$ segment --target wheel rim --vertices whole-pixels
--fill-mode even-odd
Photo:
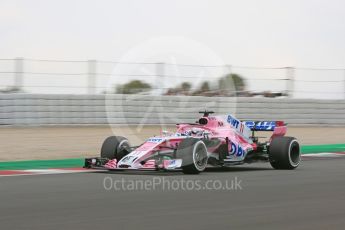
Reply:
[[[207,150],[205,144],[201,141],[195,144],[193,151],[193,159],[195,167],[200,171],[202,171],[206,168],[208,156],[207,155]]]
[[[121,151],[123,149],[127,147],[129,147],[129,144],[128,140],[123,140],[119,143],[117,151]]]
[[[123,151],[126,147],[130,147],[129,141],[126,139],[125,139],[121,141],[118,146],[116,150],[115,155],[117,160],[121,160],[126,154],[123,153]]]
[[[289,159],[290,163],[293,167],[297,167],[299,165],[300,161],[300,149],[297,141],[295,140],[294,140],[290,143],[289,150]]]

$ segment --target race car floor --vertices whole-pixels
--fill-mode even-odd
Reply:
[[[0,192],[1,196],[0,215],[1,229],[84,229],[175,229],[314,229],[344,229],[345,223],[344,213],[345,209],[345,158],[321,158],[304,160],[298,169],[292,171],[274,170],[267,164],[263,163],[234,167],[228,170],[211,169],[199,175],[184,175],[180,173],[145,173],[141,175],[137,173],[104,173],[98,172],[84,173],[6,177],[0,177]],[[176,190],[167,187],[163,190],[162,186],[146,191],[141,189],[132,191],[111,189],[112,182],[123,180],[127,181],[142,181],[165,180],[166,185],[182,180],[203,183],[217,180],[221,183],[237,180],[242,188],[236,186],[230,190],[187,190],[180,187]]]

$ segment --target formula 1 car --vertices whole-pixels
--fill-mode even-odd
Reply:
[[[206,166],[214,166],[227,167],[235,165],[260,161],[270,162],[271,166],[276,169],[294,169],[298,167],[301,159],[299,143],[294,137],[286,137],[287,125],[282,121],[241,121],[237,119],[232,115],[213,116],[213,111],[203,111],[203,116],[195,123],[177,124],[177,132],[164,132],[160,135],[149,138],[144,143],[139,146],[131,146],[127,138],[120,136],[110,136],[104,142],[101,149],[100,157],[89,158],[85,159],[85,168],[99,168],[111,170],[125,170],[129,169],[144,170],[181,170],[187,174],[197,174],[205,170]],[[260,143],[257,136],[255,136],[255,131],[274,131],[268,141]]]

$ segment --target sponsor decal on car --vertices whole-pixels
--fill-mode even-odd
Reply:
[[[244,156],[245,152],[244,150],[239,144],[231,143],[231,149],[229,154],[231,155],[229,156],[235,156],[240,157]]]
[[[163,141],[163,138],[150,138],[146,141],[149,142],[154,143],[158,143]]]
[[[230,115],[228,115],[227,120],[228,123],[233,127],[237,129],[241,122],[235,118]]]
[[[170,160],[164,160],[163,163],[165,169],[173,169],[181,167],[182,163],[182,159],[174,159]]]
[[[250,142],[250,138],[249,138],[251,134],[250,132],[251,132],[249,128],[248,128],[244,122],[242,122],[234,117],[230,115],[228,115],[226,120],[239,134],[246,138],[247,141]]]
[[[265,131],[269,131],[274,130],[274,129],[276,126],[276,122],[274,121],[259,121],[257,122],[253,121],[245,121],[246,126],[250,128],[250,129],[254,129],[260,131],[260,130]]]

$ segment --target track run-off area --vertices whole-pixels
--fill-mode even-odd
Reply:
[[[257,163],[249,165],[235,166],[228,169],[211,168],[199,175],[185,175],[179,172],[170,173],[150,172],[113,172],[88,171],[84,173],[67,173],[53,172],[47,175],[0,177],[1,204],[0,209],[0,221],[2,229],[99,229],[211,229],[342,229],[345,223],[344,214],[345,201],[344,197],[345,183],[344,157],[331,157],[303,157],[301,164],[296,170],[275,170],[267,163]],[[237,186],[231,186],[226,189],[190,187],[187,189],[180,186],[181,180],[204,185],[210,181],[222,185],[235,182]],[[150,182],[160,182],[160,186],[152,187],[121,187],[121,181],[129,183]]]
[[[87,172],[91,170],[82,169],[84,162],[84,158],[73,158],[69,159],[49,160],[40,160],[18,161],[10,161],[0,162],[0,176],[10,176],[29,175],[50,174],[73,173]],[[345,144],[333,144],[331,145],[307,145],[301,147],[302,159],[307,160],[314,158],[332,158],[345,157]]]

